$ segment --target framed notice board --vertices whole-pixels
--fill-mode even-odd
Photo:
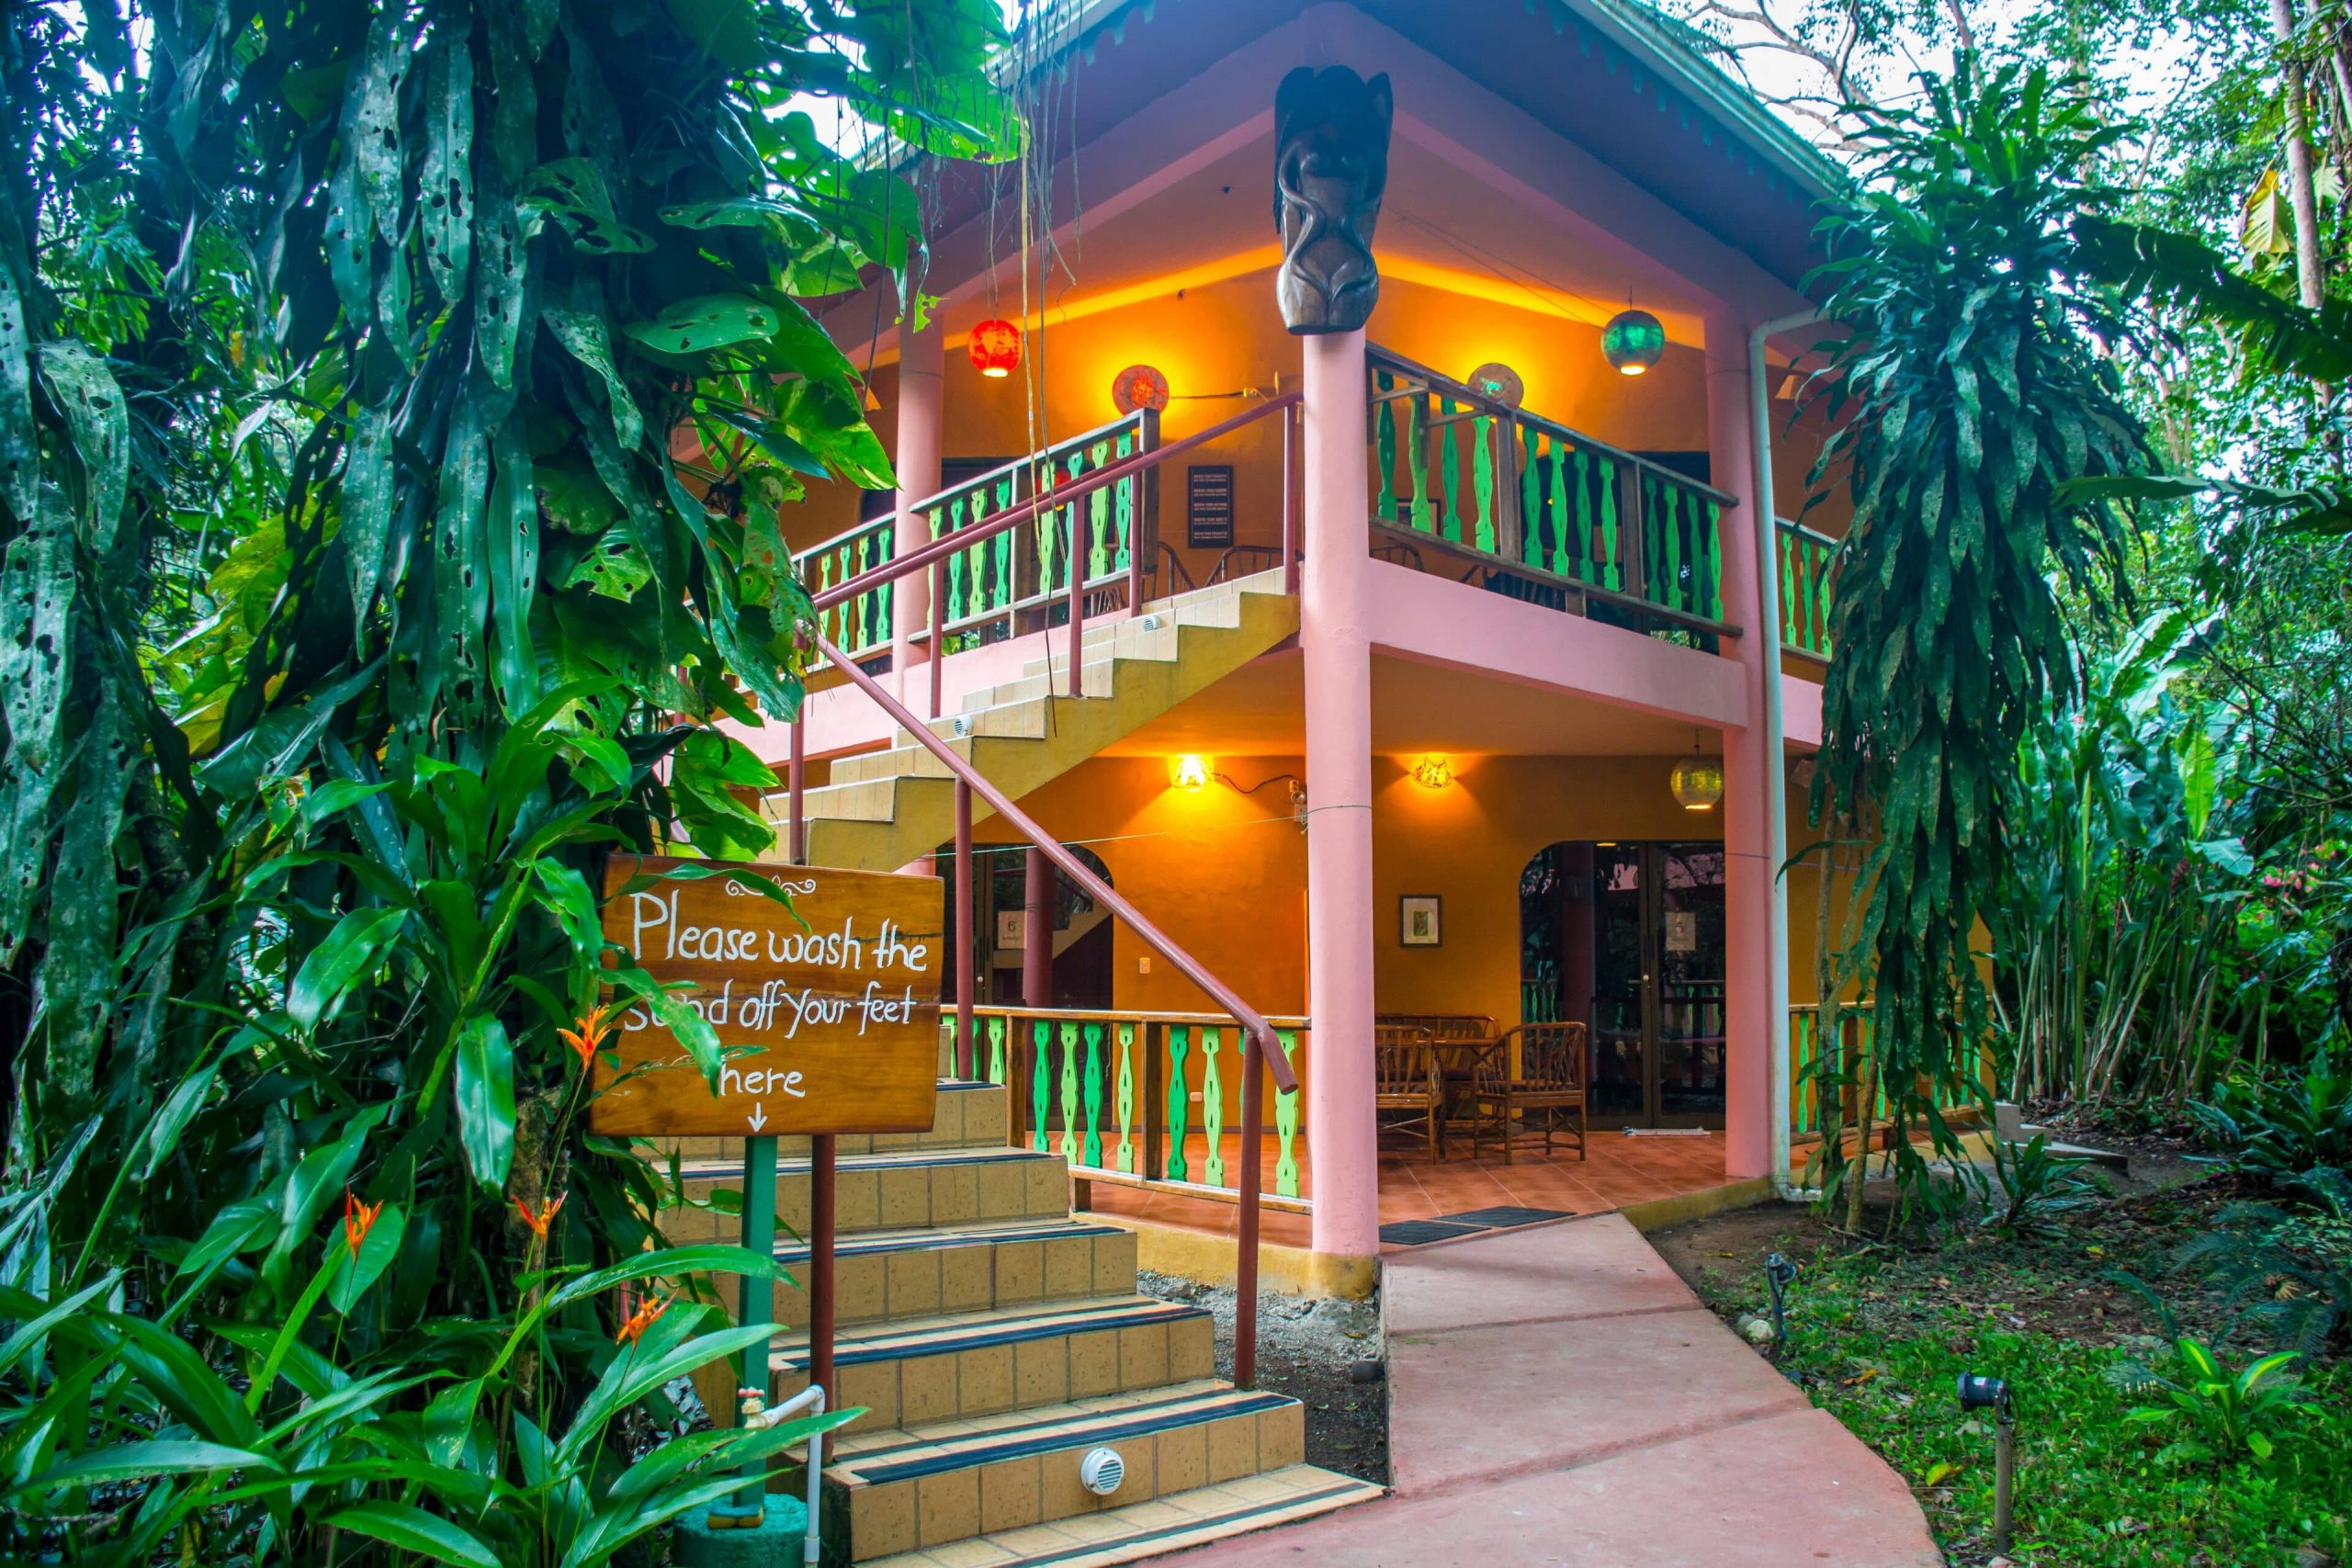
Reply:
[[[1189,465],[1186,471],[1186,533],[1188,547],[1195,549],[1224,549],[1233,545],[1234,519],[1234,467],[1230,464]]]

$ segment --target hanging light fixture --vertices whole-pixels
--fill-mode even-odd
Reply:
[[[1625,376],[1644,375],[1661,356],[1667,342],[1662,324],[1654,314],[1631,306],[1615,316],[1603,327],[1602,350],[1609,363]]]
[[[1711,809],[1720,802],[1724,793],[1724,776],[1721,763],[1704,758],[1699,751],[1699,740],[1694,737],[1693,756],[1677,762],[1669,776],[1669,789],[1674,799],[1686,810],[1695,812]]]
[[[1021,363],[1022,335],[1018,326],[1004,320],[991,318],[974,326],[969,339],[968,351],[973,364],[982,376],[990,378],[1003,378],[1012,375]]]

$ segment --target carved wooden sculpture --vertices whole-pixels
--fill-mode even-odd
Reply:
[[[1342,333],[1363,327],[1377,299],[1379,278],[1371,244],[1386,182],[1393,100],[1389,80],[1384,73],[1368,83],[1345,67],[1297,68],[1285,76],[1276,92],[1274,211],[1284,251],[1276,288],[1284,322],[1295,335]]]

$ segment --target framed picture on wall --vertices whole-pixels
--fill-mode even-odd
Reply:
[[[1442,895],[1402,895],[1399,900],[1399,944],[1408,947],[1434,947],[1442,944]]]

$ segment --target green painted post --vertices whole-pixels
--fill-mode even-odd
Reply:
[[[757,1258],[773,1258],[775,1240],[776,1139],[769,1136],[751,1136],[745,1140],[743,1165],[745,1184],[741,1219],[741,1245]],[[740,1279],[741,1321],[744,1326],[774,1323],[773,1283],[766,1276],[744,1276]],[[766,1480],[763,1463],[755,1460],[745,1466],[742,1487],[733,1495],[733,1513],[755,1520],[763,1518]],[[738,1389],[753,1391],[764,1403],[772,1390],[769,1380],[770,1340],[763,1339],[745,1348]]]
[[[1299,1092],[1295,1090],[1275,1093],[1275,1118],[1279,1146],[1275,1175],[1277,1194],[1289,1197],[1300,1195],[1300,1173],[1295,1154],[1299,1118]],[[1285,1059],[1296,1069],[1296,1033],[1295,1030],[1283,1029],[1277,1032]]]
[[[1224,1125],[1223,1085],[1220,1068],[1221,1029],[1204,1027],[1201,1032],[1204,1064],[1202,1084],[1206,1153],[1204,1176],[1209,1186],[1225,1186],[1226,1164],[1222,1151],[1222,1136]]]

